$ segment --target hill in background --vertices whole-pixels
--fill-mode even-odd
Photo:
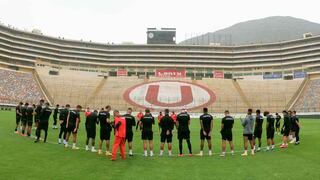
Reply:
[[[230,27],[213,32],[211,32],[198,36],[180,42],[181,45],[208,45],[214,43],[222,45],[238,45],[257,44],[275,42],[298,39],[302,38],[302,34],[310,32],[314,35],[320,35],[320,24],[315,23],[305,20],[287,16],[274,16],[270,17],[238,23]]]

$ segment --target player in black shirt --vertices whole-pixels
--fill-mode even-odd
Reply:
[[[36,114],[35,110],[37,106],[35,105],[37,104],[32,104],[33,110],[33,122],[35,122]],[[36,127],[36,123],[34,126],[34,129],[36,129],[37,125]]]
[[[51,128],[55,129],[58,129],[57,125],[57,121],[59,110],[59,104],[57,104],[54,110],[53,114],[53,118],[54,122],[53,123],[53,127]]]
[[[89,148],[89,141],[91,138],[89,137],[91,133],[88,131],[90,131],[89,128],[88,123],[89,125],[89,116],[94,112],[92,111],[91,111],[89,107],[87,107],[84,113],[85,119],[85,129],[87,134],[86,145],[85,150],[87,151],[91,150]],[[94,136],[95,138],[95,133],[97,132],[94,132]]]
[[[21,115],[21,108],[23,104],[21,101],[16,107],[16,111],[15,109],[16,113],[16,122],[15,133],[18,134],[19,133],[18,129],[20,125],[22,113]]]
[[[141,136],[143,141],[144,155],[145,157],[148,156],[147,151],[147,143],[149,143],[150,156],[153,156],[153,136],[152,125],[156,124],[155,123],[154,117],[151,114],[149,109],[146,109],[145,111],[145,115],[143,116],[139,122],[139,125],[142,129],[141,134],[142,132],[142,136]]]
[[[59,138],[58,143],[61,144],[62,142],[62,136],[63,138],[63,144],[66,144],[66,133],[67,135],[66,129],[67,117],[68,117],[70,105],[68,104],[67,103],[64,109],[63,105],[59,113],[59,121],[60,127]]]
[[[222,152],[220,156],[223,157],[225,156],[226,148],[226,141],[228,141],[230,146],[232,156],[234,153],[234,148],[233,139],[232,130],[234,123],[234,118],[229,115],[229,111],[227,109],[225,112],[225,116],[226,117],[222,118],[221,125],[221,131],[220,131],[222,138]]]
[[[275,126],[276,128],[276,132],[279,136],[280,133],[280,129],[281,123],[280,124],[281,117],[277,112],[276,114],[276,118],[275,116],[276,122]]]
[[[288,143],[292,144],[296,142],[295,131],[295,125],[296,127],[295,123],[296,125],[295,118],[297,117],[295,117],[293,112],[291,111],[289,111],[290,119],[290,131],[289,138],[290,142]]]
[[[38,102],[40,103],[36,106],[35,111],[35,118],[34,118],[36,129],[38,127],[38,123],[40,120],[40,116],[43,104],[44,104],[44,100],[42,99]],[[37,134],[35,135],[38,136]],[[37,133],[37,131],[35,132]]]
[[[186,110],[184,110],[179,114],[177,115],[177,119],[176,123],[178,131],[179,149],[179,155],[180,157],[183,156],[182,147],[183,149],[182,145],[184,138],[187,142],[187,143],[189,151],[189,156],[192,156],[192,149],[190,139],[190,132],[189,128],[190,122],[190,117]]]
[[[22,117],[21,115],[22,130],[21,135],[24,136],[28,136],[25,134],[27,122],[27,109],[28,103],[24,103],[26,104],[23,106],[21,106],[21,111]]]
[[[128,141],[129,155],[129,156],[133,156],[132,148],[133,134],[133,129],[132,131],[133,126],[136,126],[135,118],[136,117],[132,116],[132,108],[128,108],[127,110],[127,114],[123,115],[124,118],[125,116],[126,124],[126,140]]]
[[[293,119],[294,124],[295,140],[295,145],[299,145],[300,143],[300,135],[299,137],[300,129],[300,124],[299,119],[296,114],[296,111],[293,111],[292,119]]]
[[[200,134],[200,141],[201,139],[200,147],[200,151],[199,155],[202,156],[203,156],[204,142],[205,138],[207,140],[209,152],[209,156],[213,155],[212,154],[212,150],[211,135],[213,127],[213,118],[209,113],[208,115],[208,110],[207,108],[203,108],[203,112],[204,114],[200,116],[200,127],[201,125]]]
[[[100,124],[100,137],[98,153],[100,156],[102,153],[102,147],[103,141],[106,141],[106,156],[110,156],[112,155],[110,151],[110,140],[112,129],[110,115],[111,106],[108,105],[104,111],[103,107],[100,112],[98,114],[98,120]]]
[[[287,111],[283,111],[283,118],[284,120],[283,125],[281,131],[281,132],[283,135],[282,143],[280,147],[281,148],[286,148],[288,147],[287,140],[288,142],[288,137],[290,133],[290,117]]]
[[[89,147],[89,142],[91,139],[91,152],[98,152],[95,149],[95,144],[96,130],[96,126],[98,123],[98,112],[99,111],[95,110],[92,112],[87,114],[86,120],[85,124],[87,136],[86,143],[86,150],[90,150]]]
[[[262,145],[261,141],[263,121],[263,115],[262,117],[260,113],[261,113],[259,109],[257,110],[256,111],[255,125],[254,130],[254,146],[255,150],[259,152],[261,149],[261,143]],[[256,146],[256,138],[258,138],[259,145],[258,143],[258,149]]]
[[[267,143],[267,149],[265,150],[269,151],[270,150],[270,146],[271,146],[271,150],[273,150],[275,146],[274,139],[274,135],[275,131],[274,127],[275,123],[275,118],[267,111],[265,113],[264,111],[264,116],[266,116],[267,120],[266,118],[267,123],[266,121],[266,127]]]
[[[27,103],[27,108],[26,112],[27,116],[27,136],[30,137],[31,135],[33,120],[34,110],[33,106],[32,106]]]
[[[77,133],[79,128],[80,118],[80,112],[82,108],[80,105],[77,105],[75,110],[69,110],[68,113],[66,121],[66,133],[67,131],[65,147],[66,149],[68,146],[69,136],[70,138],[71,132],[73,137],[73,142],[72,149],[76,149],[74,150],[80,149],[76,146],[77,140]]]
[[[52,112],[52,111],[49,107],[49,103],[45,103],[45,107],[41,109],[41,111],[39,117],[38,126],[36,132],[37,130],[36,135],[37,133],[37,138],[35,142],[36,143],[38,143],[41,135],[41,130],[44,130],[45,132],[44,142],[46,142],[47,138],[48,128],[50,116]]]
[[[165,114],[162,118],[159,125],[160,125],[161,129],[161,133],[160,138],[161,136],[160,154],[158,155],[162,156],[163,155],[164,145],[166,141],[168,144],[168,152],[169,156],[172,156],[172,138],[173,134],[172,131],[174,127],[174,120],[170,117],[169,113],[169,109],[165,109]]]

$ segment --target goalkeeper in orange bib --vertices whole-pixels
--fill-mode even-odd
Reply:
[[[126,159],[125,151],[126,133],[126,122],[125,118],[120,115],[118,110],[114,110],[114,125],[115,133],[114,142],[112,150],[112,156],[111,160],[114,161],[116,160],[117,151],[120,146],[120,151],[121,157],[123,160]]]

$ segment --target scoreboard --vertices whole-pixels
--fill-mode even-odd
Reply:
[[[163,28],[159,29],[153,28],[148,28],[147,31],[147,44],[176,44],[176,29],[174,28]]]

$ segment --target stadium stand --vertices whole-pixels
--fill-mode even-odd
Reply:
[[[34,79],[32,73],[26,73],[0,69],[0,103],[7,104],[16,104],[23,100],[25,102],[33,103],[37,103],[40,99],[44,98],[44,96],[41,91],[41,90]]]
[[[78,104],[95,108],[100,108],[109,104],[114,107],[122,110],[132,105],[124,100],[123,93],[129,88],[140,83],[172,79],[201,85],[213,91],[215,95],[215,102],[209,106],[210,112],[222,112],[227,109],[233,112],[243,112],[250,107],[275,112],[290,108],[308,112],[319,111],[319,94],[318,77],[309,80],[304,78],[314,74],[320,74],[320,36],[318,36],[290,41],[256,45],[234,46],[193,46],[171,45],[116,45],[61,39],[14,29],[0,25],[0,68],[15,70],[15,71],[1,70],[1,78],[1,103],[15,104],[22,100],[34,102],[41,98],[45,98],[52,104],[64,104],[69,103],[73,107]],[[182,78],[167,78],[157,77],[157,70],[185,71]],[[120,69],[123,74],[119,75]],[[196,111],[201,111],[200,107]],[[53,74],[48,73],[52,70]]]
[[[60,70],[58,75],[49,75],[47,68],[38,68],[37,71],[39,75],[41,80],[45,85],[54,101],[53,104],[71,104],[71,106],[75,106],[79,104],[83,106],[86,105],[92,95],[99,84],[103,77],[99,77],[95,74],[86,72],[76,72],[65,70]]]
[[[136,76],[124,77],[108,77],[98,76],[98,73],[90,72],[77,72],[65,69],[59,70],[59,75],[49,75],[49,68],[37,68],[36,71],[42,84],[47,89],[49,94],[47,96],[52,98],[54,104],[70,104],[74,106],[78,104],[95,108],[100,108],[109,104],[118,109],[125,109],[132,106],[123,99],[123,94],[127,89],[140,83],[157,81],[166,79],[162,78],[150,77],[150,79],[141,79]],[[303,79],[287,80],[240,80],[226,79],[204,78],[201,80],[192,80],[189,78],[177,78],[175,80],[197,84],[204,86],[213,91],[216,97],[215,102],[208,107],[211,112],[222,112],[227,109],[233,112],[243,112],[250,107],[255,109],[257,108],[274,112],[279,112],[287,107],[288,104],[292,99],[295,93],[301,89]],[[44,97],[32,73],[25,73],[5,70],[0,71],[2,77],[9,77],[1,80],[1,103],[9,103],[14,104],[24,99],[33,103]],[[314,79],[309,81],[296,102],[293,108],[300,111],[319,111],[319,95],[319,89],[320,79]],[[26,93],[25,89],[31,89]],[[138,106],[133,109],[138,110]],[[15,87],[17,83],[19,87]]]
[[[292,109],[300,112],[319,112],[320,110],[320,79],[311,79],[306,86],[303,91],[302,91],[300,96],[293,106]]]
[[[319,71],[320,65],[320,36],[283,42],[256,45],[238,46],[191,46],[169,45],[114,45],[62,39],[41,35],[15,29],[0,25],[0,64],[13,65],[20,67],[34,68],[38,58],[52,63],[84,67],[88,66],[102,67],[110,71],[118,68],[133,69],[133,73],[140,73],[142,69],[149,68],[153,70],[156,68],[188,68],[195,73],[199,74],[203,73],[205,68],[209,71],[220,69],[238,74],[245,74],[266,71],[291,71],[286,73],[290,74],[295,70],[305,70],[309,72]]]
[[[105,107],[106,105],[110,105],[114,108],[123,110],[133,105],[128,104],[123,98],[123,95],[124,91],[133,86],[144,82],[145,80],[144,79],[140,79],[136,76],[132,76],[134,77],[108,77],[105,81],[104,85],[102,86],[100,90],[88,106],[98,108]],[[137,110],[137,107],[135,107],[134,110]]]
[[[298,79],[296,80],[259,80],[261,81],[255,80],[238,80],[237,82],[248,100],[252,108],[257,109],[269,110],[271,112],[280,112],[284,109],[286,109],[288,103],[292,98],[294,94],[298,89],[301,85],[304,79]]]
[[[195,82],[206,86],[214,92],[216,96],[216,101],[208,108],[213,112],[225,112],[223,111],[228,110],[231,112],[241,112],[248,108],[248,105],[244,103],[244,102],[241,98],[238,91],[237,90],[234,86],[232,80],[228,79],[210,79],[206,78],[202,80],[198,80]]]

